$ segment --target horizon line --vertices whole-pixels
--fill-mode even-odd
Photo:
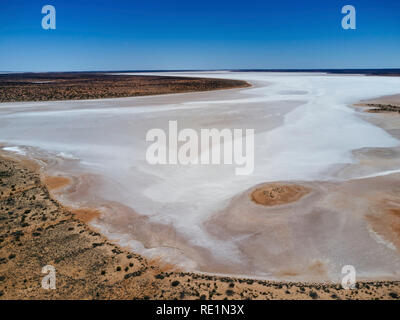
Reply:
[[[135,72],[139,73],[154,72],[206,72],[215,71],[248,72],[305,72],[303,71],[312,72],[324,72],[346,71],[351,72],[358,71],[371,72],[378,71],[382,72],[386,71],[391,72],[400,72],[400,68],[225,68],[221,69],[133,69],[111,70],[68,70],[46,71],[22,71],[0,70],[0,73],[68,73],[114,73],[118,72],[122,73]]]

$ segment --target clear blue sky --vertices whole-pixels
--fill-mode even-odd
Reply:
[[[67,0],[0,0],[0,70],[15,71],[111,70],[154,69],[220,69],[243,68],[400,68],[400,0],[277,0],[273,1],[195,0],[108,0]],[[341,7],[347,4],[355,6],[357,13],[357,30],[343,30],[341,26]],[[42,5],[50,4],[56,7],[56,30],[45,30],[41,29]]]

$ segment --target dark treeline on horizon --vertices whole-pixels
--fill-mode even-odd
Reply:
[[[305,72],[324,72],[334,74],[356,74],[377,75],[400,76],[400,68],[392,68],[376,69],[372,68],[366,69],[341,69],[339,68],[331,69],[264,69],[198,69],[164,70],[161,69],[157,70],[108,70],[86,71],[85,70],[79,71],[76,70],[72,71],[54,71],[34,72],[28,71],[24,72],[4,71],[0,71],[2,73],[35,74],[40,73],[44,74],[59,73],[124,73],[145,73],[158,72],[156,73],[165,72],[207,72],[212,71],[221,72],[225,71],[236,72],[292,72],[296,73]]]

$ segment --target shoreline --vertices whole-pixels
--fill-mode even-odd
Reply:
[[[374,299],[397,299],[400,294],[400,281],[357,281],[357,289],[345,290],[338,283],[310,283],[262,280],[174,271],[173,266],[163,265],[125,250],[95,231],[87,223],[83,223],[65,208],[52,198],[37,172],[27,168],[22,161],[0,155],[0,161],[3,184],[1,189],[0,212],[2,231],[0,246],[0,287],[1,299],[174,299],[328,299]],[[53,264],[57,271],[57,289],[48,291],[40,288],[41,264]],[[48,219],[35,220],[37,203],[42,201],[40,210],[49,213]],[[12,180],[15,192],[4,186],[4,178]],[[8,204],[10,198],[15,200],[14,206]],[[54,229],[58,235],[58,241],[54,241]],[[22,226],[20,220],[24,219],[28,225]],[[29,188],[18,189],[19,184]],[[21,198],[25,198],[24,204],[21,208]],[[36,194],[35,200],[28,198]],[[45,196],[38,200],[40,194]]]

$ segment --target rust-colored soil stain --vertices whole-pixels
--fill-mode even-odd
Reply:
[[[71,213],[73,214],[75,218],[85,223],[89,222],[94,219],[100,216],[101,212],[99,210],[91,209],[70,209]]]
[[[44,178],[44,182],[48,189],[50,190],[54,190],[62,188],[66,186],[71,183],[71,180],[69,178],[58,176],[47,176]]]
[[[388,199],[382,200],[382,205],[372,214],[366,216],[368,220],[371,224],[372,229],[387,241],[394,245],[399,251],[400,245],[400,203],[398,203]]]

